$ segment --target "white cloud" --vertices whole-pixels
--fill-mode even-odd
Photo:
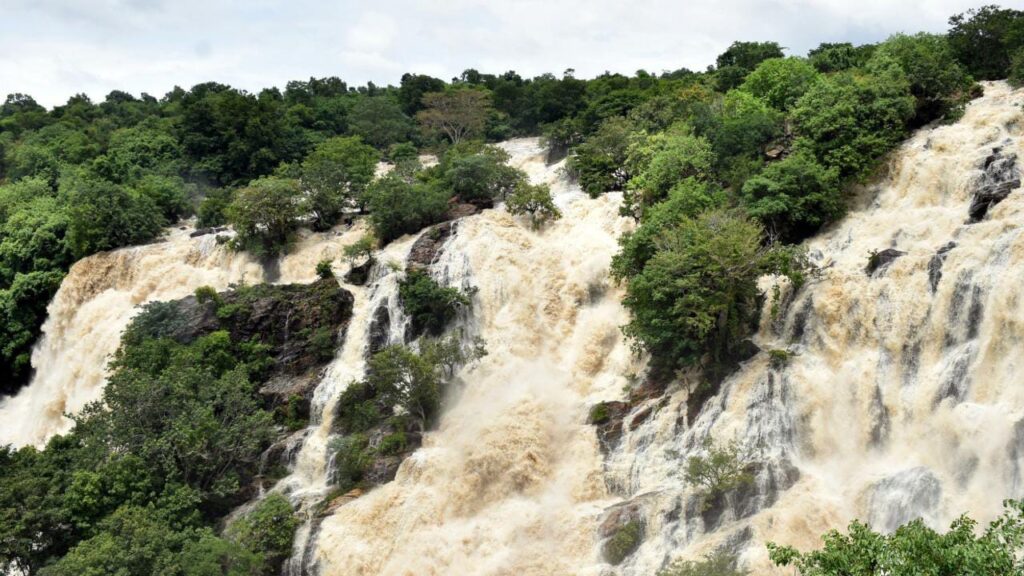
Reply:
[[[176,85],[188,86],[201,81],[216,80],[252,90],[310,76],[337,75],[351,84],[397,82],[402,72],[413,71],[449,78],[470,67],[495,73],[513,69],[526,76],[575,68],[579,76],[591,76],[607,70],[630,73],[642,68],[655,72],[682,67],[704,69],[732,40],[776,40],[798,55],[822,41],[877,41],[896,31],[944,31],[948,16],[979,4],[979,0],[923,0],[911,3],[884,0],[576,0],[346,0],[132,0],[6,0],[0,27],[0,92],[29,92],[46,105],[59,104],[78,91],[100,99],[113,88],[161,95]],[[1024,0],[1002,1],[1003,6],[1024,8]]]

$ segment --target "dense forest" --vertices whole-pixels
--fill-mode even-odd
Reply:
[[[624,330],[639,350],[650,353],[654,372],[696,366],[723,373],[738,359],[765,302],[756,283],[763,274],[782,274],[798,285],[810,271],[798,243],[843,216],[854,188],[871,177],[910,131],[931,123],[955,121],[988,79],[1024,83],[1024,12],[989,6],[951,17],[948,34],[898,34],[878,44],[826,43],[802,56],[787,56],[775,42],[735,42],[706,69],[576,78],[572,70],[527,79],[512,71],[497,75],[468,70],[450,81],[406,73],[398,86],[349,86],[339,78],[313,78],[255,94],[211,82],[157,96],[112,92],[100,103],[80,94],[48,111],[25,94],[9,94],[0,111],[0,392],[13,393],[31,377],[30,355],[54,293],[73,262],[96,252],[154,241],[167,226],[194,215],[200,227],[233,225],[232,248],[270,258],[286,250],[299,227],[326,230],[360,215],[369,219],[374,235],[358,248],[364,252],[443,220],[454,203],[486,208],[500,201],[538,226],[560,215],[547,190],[506,164],[507,154],[487,143],[525,135],[543,135],[588,195],[623,191],[622,214],[638,221],[636,231],[623,237],[611,273],[625,288],[631,320]],[[0,566],[27,574],[270,574],[288,556],[295,522],[286,499],[271,497],[222,534],[221,521],[246,498],[255,460],[289,416],[261,405],[255,389],[267,370],[266,345],[234,339],[221,330],[183,344],[143,329],[160,310],[148,307],[124,336],[103,400],[77,417],[73,433],[53,439],[45,449],[0,450]],[[817,554],[776,547],[772,559],[812,574],[916,574],[906,555],[939,541],[935,573],[1007,574],[1019,569],[1022,527],[1018,507],[979,537],[965,518],[945,536],[916,523],[888,538],[855,524],[849,537],[835,532]],[[389,348],[373,358],[375,376],[352,391],[348,426],[359,432],[392,415],[376,413],[368,423],[356,408],[415,401],[416,427],[428,426],[437,410],[446,361],[441,341],[432,353]],[[460,296],[412,274],[403,293],[421,332],[440,334]],[[381,381],[395,365],[420,375],[425,396],[395,400],[393,385]],[[709,561],[673,567],[676,574],[733,573]],[[395,165],[385,176],[373,176],[381,159]],[[126,417],[152,405],[156,389],[162,409]],[[433,166],[419,164],[422,152],[439,157]],[[355,486],[362,472],[345,471]]]

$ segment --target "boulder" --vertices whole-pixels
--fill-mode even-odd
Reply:
[[[370,257],[363,263],[359,265],[353,265],[347,273],[343,276],[346,283],[357,286],[363,286],[368,282],[372,268],[376,263],[375,258]]]
[[[928,266],[929,284],[932,292],[935,291],[942,277],[942,269],[945,260],[948,253],[958,245],[955,242],[951,241],[939,249],[930,260]]]
[[[1021,183],[1019,171],[1016,165],[1017,156],[1013,153],[1004,153],[1002,147],[995,147],[990,155],[986,158],[982,167],[982,173],[975,183],[972,201],[968,209],[969,215],[968,223],[975,223],[983,220],[991,208],[1003,200],[1014,190],[1020,187]]]
[[[445,243],[455,232],[456,222],[450,221],[431,226],[421,234],[414,243],[408,256],[407,265],[410,269],[426,270],[435,262]]]
[[[907,253],[891,248],[889,248],[878,252],[875,252],[870,255],[868,263],[865,268],[865,272],[869,277],[882,270],[894,261]]]

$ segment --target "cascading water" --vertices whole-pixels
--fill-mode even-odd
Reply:
[[[476,288],[472,315],[461,328],[486,340],[489,353],[480,363],[464,370],[436,431],[426,434],[423,447],[401,465],[395,480],[341,507],[322,523],[316,548],[323,575],[403,574],[551,574],[598,573],[595,545],[596,518],[610,501],[602,479],[601,457],[592,428],[585,424],[587,405],[620,395],[630,373],[638,369],[618,327],[627,320],[617,290],[609,284],[607,270],[619,236],[630,223],[618,216],[619,195],[589,199],[564,179],[558,166],[544,166],[544,152],[536,138],[505,143],[515,165],[525,169],[535,182],[549,182],[565,217],[537,233],[499,208],[462,220],[431,273],[448,285]]]
[[[329,448],[333,418],[338,399],[349,383],[363,377],[373,324],[380,309],[387,309],[388,326],[379,328],[388,343],[401,343],[404,339],[406,319],[398,302],[398,282],[400,266],[392,266],[391,263],[404,263],[414,238],[406,238],[390,244],[375,256],[380,262],[373,266],[373,276],[368,287],[348,286],[355,298],[353,314],[343,346],[336,357],[328,367],[315,390],[311,405],[311,425],[303,433],[304,439],[290,475],[282,480],[275,488],[284,492],[299,509],[303,522],[296,536],[293,555],[284,567],[286,576],[298,576],[313,572],[316,560],[308,546],[316,528],[315,508],[327,494],[330,488],[332,463]]]
[[[367,288],[350,287],[356,300],[345,342],[314,392],[312,425],[293,439],[293,471],[278,486],[307,516],[286,569],[291,575],[452,574],[652,574],[678,555],[693,558],[725,547],[758,573],[769,572],[764,541],[815,547],[820,534],[859,516],[886,530],[919,516],[938,527],[965,510],[984,520],[997,514],[1002,497],[1024,496],[1024,393],[1019,366],[1024,338],[1024,238],[1021,234],[1024,198],[1015,188],[1023,94],[995,82],[957,124],[921,130],[894,155],[887,178],[862,194],[862,204],[837,226],[806,244],[821,272],[796,294],[784,287],[780,315],[765,314],[755,340],[763,352],[742,365],[691,420],[686,403],[687,382],[636,406],[604,458],[586,412],[595,402],[621,399],[644,363],[631,353],[618,328],[629,319],[607,271],[619,237],[632,223],[618,216],[619,194],[590,199],[565,180],[559,165],[547,166],[538,140],[517,140],[502,145],[535,182],[549,183],[564,217],[536,232],[500,208],[462,219],[430,271],[443,284],[475,289],[472,309],[457,329],[487,341],[488,356],[461,371],[436,430],[426,434],[422,447],[402,464],[394,480],[338,507],[318,524],[312,510],[329,490],[331,420],[338,397],[351,380],[361,378],[379,310],[387,310],[384,341],[402,342],[405,332],[390,260],[404,265],[414,238],[406,238],[384,249]],[[39,444],[71,424],[63,417],[101,394],[107,357],[117,348],[119,335],[141,303],[183,297],[202,284],[222,289],[236,281],[310,282],[319,259],[335,258],[363,233],[360,225],[342,233],[308,234],[267,273],[260,263],[219,246],[212,236],[193,238],[178,230],[162,243],[99,254],[76,264],[52,303],[44,335],[33,356],[37,376],[19,395],[0,404],[0,443]],[[708,437],[738,441],[755,474],[755,484],[706,509],[681,477],[686,457],[699,453]],[[612,508],[636,510],[643,523],[643,544],[618,567],[606,565],[599,552],[599,526]],[[772,362],[767,350],[790,350],[789,360]],[[886,249],[868,273],[869,254]]]
[[[74,265],[50,304],[42,338],[33,352],[32,363],[35,373],[30,383],[15,396],[0,400],[0,445],[42,445],[49,437],[69,430],[73,422],[63,414],[73,414],[102,395],[108,359],[118,348],[121,333],[143,303],[183,298],[204,284],[223,291],[233,283],[271,281],[283,283],[307,283],[315,280],[315,264],[322,259],[340,259],[343,247],[360,237],[364,230],[358,226],[343,233],[307,234],[300,238],[291,253],[266,268],[246,254],[233,251],[218,243],[214,235],[191,237],[192,228],[172,229],[163,242],[102,253],[83,259]],[[268,277],[267,269],[274,271],[275,277]]]
[[[763,350],[790,349],[789,362],[771,362],[767,352],[757,355],[727,381],[693,422],[686,423],[685,392],[677,392],[652,418],[624,436],[608,463],[609,482],[643,509],[647,541],[620,569],[621,574],[652,574],[677,555],[693,558],[723,548],[736,554],[758,573],[770,572],[764,541],[774,541],[807,549],[820,545],[819,535],[858,517],[885,531],[918,517],[939,529],[965,511],[985,521],[998,514],[1003,498],[1024,496],[1020,471],[1024,462],[1024,396],[1021,359],[1024,348],[1024,234],[1024,193],[1004,194],[1020,185],[1013,162],[1020,152],[1023,93],[993,82],[957,124],[921,130],[895,154],[886,179],[864,193],[864,204],[833,229],[807,243],[810,256],[820,268],[820,276],[792,296],[779,319],[766,314],[756,341]],[[755,485],[732,496],[716,510],[702,510],[681,475],[686,457],[697,453],[708,436],[724,441],[736,438],[756,470]],[[1000,192],[1006,199],[989,208],[983,221],[971,224],[972,199]],[[874,271],[867,271],[870,253],[892,249],[872,259]]]

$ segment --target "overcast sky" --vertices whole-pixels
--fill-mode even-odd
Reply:
[[[471,67],[496,74],[511,69],[525,76],[574,68],[578,77],[590,77],[606,70],[630,73],[642,68],[652,72],[680,68],[703,69],[734,40],[776,40],[792,54],[802,54],[822,41],[874,42],[896,32],[944,31],[949,15],[987,2],[959,0],[321,0],[0,0],[0,93],[27,92],[47,107],[64,102],[71,95],[82,91],[99,100],[113,88],[162,96],[175,85],[186,87],[211,79],[252,91],[312,76],[339,76],[352,85],[372,81],[379,84],[396,83],[404,71],[425,73],[448,79]],[[1005,7],[1024,8],[1024,0],[1002,1]]]

